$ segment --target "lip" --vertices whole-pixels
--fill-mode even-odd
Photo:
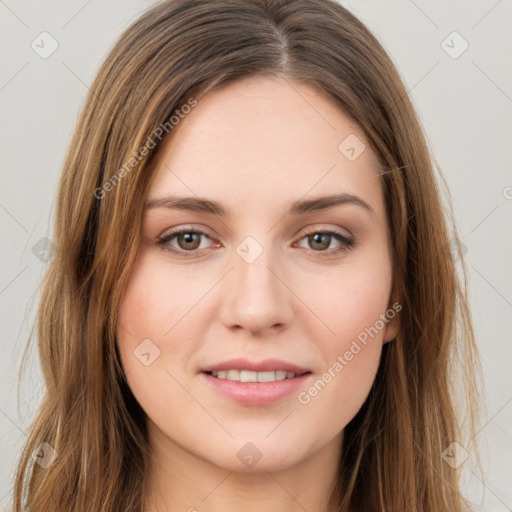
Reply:
[[[306,373],[290,379],[263,383],[234,381],[217,378],[203,371],[200,375],[213,390],[226,397],[240,404],[253,406],[260,405],[268,405],[279,401],[297,392],[313,374],[311,373]]]
[[[234,369],[239,370],[246,370],[259,372],[283,370],[288,372],[292,372],[300,376],[310,371],[307,369],[283,360],[275,359],[268,359],[258,362],[251,361],[241,358],[237,358],[228,360],[202,368],[200,372],[218,372],[218,371]]]

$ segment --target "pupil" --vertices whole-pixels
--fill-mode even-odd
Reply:
[[[194,236],[195,237],[198,235],[195,233],[186,233],[181,235],[184,240],[186,245],[189,244],[195,245],[194,244],[194,242],[196,242],[195,244],[197,247],[197,240],[194,240]],[[194,245],[192,248],[196,248]],[[192,247],[187,247],[190,248]]]
[[[315,244],[320,244],[320,247],[318,248],[324,249],[328,246],[328,242],[326,247],[325,242],[327,240],[328,240],[329,235],[326,235],[318,233],[313,235],[312,236],[314,245]],[[322,244],[322,238],[325,238],[324,242]]]

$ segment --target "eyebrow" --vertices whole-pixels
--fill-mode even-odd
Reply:
[[[287,213],[289,215],[295,216],[302,215],[312,212],[325,210],[339,205],[352,204],[361,207],[374,217],[376,216],[374,209],[368,203],[358,196],[346,193],[328,195],[306,200],[300,200],[292,203]],[[145,209],[161,208],[176,209],[213,214],[222,217],[226,217],[230,215],[230,211],[217,201],[196,197],[165,196],[165,197],[148,200],[145,205]]]

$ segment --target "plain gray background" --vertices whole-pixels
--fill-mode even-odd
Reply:
[[[452,1],[402,0],[341,1],[374,32],[396,63],[420,117],[429,145],[441,168],[451,192],[470,277],[470,295],[476,333],[484,366],[486,408],[481,430],[477,433],[487,474],[484,482],[471,465],[471,456],[463,465],[466,495],[486,511],[512,511],[512,340],[512,273],[510,264],[512,251],[512,148],[511,0]],[[65,152],[86,93],[99,66],[119,34],[153,1],[145,0],[80,0],[56,1],[0,0],[0,37],[2,52],[0,79],[2,182],[0,190],[0,224],[2,232],[0,283],[1,328],[0,477],[0,509],[9,505],[15,463],[40,397],[41,380],[36,351],[32,350],[18,397],[17,380],[21,356],[37,304],[36,289],[46,265],[32,250],[43,237],[52,238],[51,225],[54,198]],[[44,51],[51,49],[52,40],[39,34],[47,31],[59,46],[48,58],[43,58],[31,47],[45,38]]]

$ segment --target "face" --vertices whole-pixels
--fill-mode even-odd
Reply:
[[[374,381],[383,344],[395,337],[395,310],[390,299],[392,268],[384,198],[376,159],[360,129],[315,88],[276,78],[251,77],[205,95],[177,125],[164,148],[148,192],[143,229],[144,238],[120,306],[117,342],[130,389],[147,414],[150,437],[162,450],[178,450],[232,471],[269,471],[294,466],[342,438],[342,431],[362,406]],[[328,196],[338,196],[336,200],[315,201]]]

